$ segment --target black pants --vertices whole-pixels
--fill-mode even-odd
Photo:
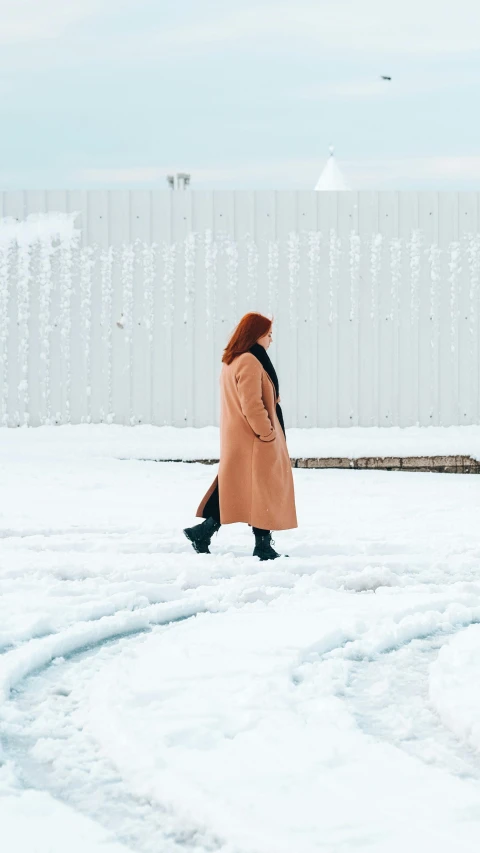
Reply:
[[[219,490],[217,484],[216,488],[208,500],[204,508],[203,515],[204,518],[212,518],[220,524]],[[266,535],[271,531],[253,527],[252,528],[252,532],[256,535]]]

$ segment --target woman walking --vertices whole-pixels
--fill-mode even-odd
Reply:
[[[198,553],[208,553],[212,535],[224,524],[244,522],[251,526],[255,537],[254,555],[263,560],[274,559],[280,556],[272,547],[271,531],[297,528],[297,522],[292,471],[286,443],[284,422],[280,404],[278,377],[267,352],[272,340],[272,321],[258,313],[248,313],[243,317],[230,338],[222,358],[223,365],[220,380],[221,407],[220,424],[220,462],[217,476],[198,507],[196,516],[206,519],[201,523],[183,531]]]

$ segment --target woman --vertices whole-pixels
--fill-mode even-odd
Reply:
[[[279,402],[279,387],[276,373],[267,351],[272,341],[272,321],[258,313],[248,313],[240,321],[225,349],[222,359],[223,365],[220,380],[221,402],[220,433],[220,462],[217,476],[198,507],[196,515],[205,519],[202,523],[183,531],[198,553],[208,553],[212,535],[224,524],[244,522],[252,526],[255,537],[254,555],[263,560],[274,559],[280,556],[272,547],[271,531],[296,528],[297,522],[292,471],[286,443],[283,417]]]

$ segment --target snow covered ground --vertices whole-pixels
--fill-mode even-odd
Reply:
[[[85,426],[10,430],[0,432],[0,848],[3,853],[211,853],[351,853],[444,853],[477,851],[480,834],[480,757],[478,667],[480,660],[480,479],[474,476],[368,471],[294,469],[300,529],[276,534],[276,546],[290,557],[263,565],[251,556],[253,536],[244,525],[225,526],[213,540],[211,555],[195,555],[182,533],[215,472],[215,466],[140,461],[167,453],[185,458],[209,456],[204,447],[217,441],[215,430],[195,444],[190,431]],[[424,431],[443,448],[428,453],[474,453],[480,445],[479,429]],[[330,430],[323,435],[329,455],[340,455],[340,439],[363,455],[375,436],[334,436]],[[426,446],[426,435],[400,436],[390,455],[399,455],[401,442]],[[291,431],[290,452],[295,454],[312,439]]]
[[[129,429],[118,425],[86,424],[73,426],[67,425],[57,427],[43,426],[30,431],[24,428],[4,430],[1,435],[1,452],[37,456],[40,448],[49,453],[54,446],[57,454],[112,457],[120,459],[184,460],[219,459],[219,431],[217,427],[189,428],[159,427],[148,425],[139,425]],[[344,457],[348,458],[467,455],[480,461],[480,426],[431,427],[387,428],[372,427],[287,429],[288,446],[291,458],[319,458]]]

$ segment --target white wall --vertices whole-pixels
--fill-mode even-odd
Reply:
[[[479,357],[480,193],[171,192],[165,191],[18,192],[0,194],[0,216],[23,220],[30,213],[53,211],[77,212],[78,240],[32,240],[29,244],[1,243],[6,224],[0,225],[0,419],[5,425],[100,421],[204,426],[218,422],[218,379],[222,349],[237,320],[249,309],[275,313],[274,346],[269,350],[279,375],[287,426],[466,424],[479,422],[480,388]]]

